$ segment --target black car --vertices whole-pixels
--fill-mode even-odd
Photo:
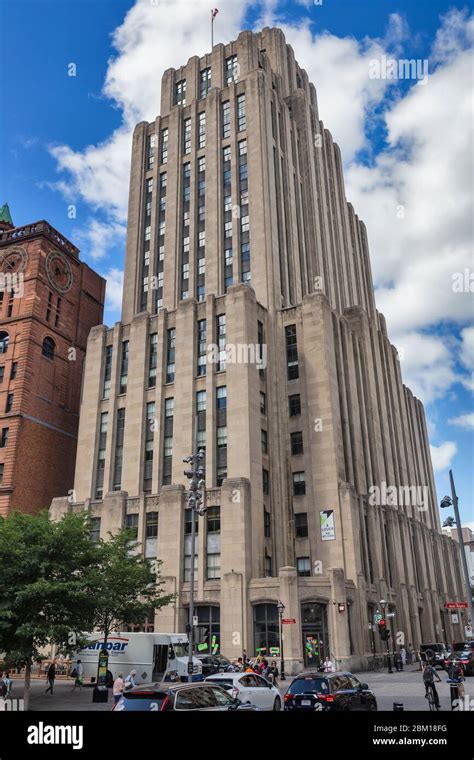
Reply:
[[[444,660],[448,657],[449,653],[447,646],[443,643],[437,642],[431,643],[422,643],[420,646],[420,654],[422,662],[426,663],[428,660],[431,661],[434,667],[442,669],[444,668]]]
[[[447,672],[454,663],[458,664],[462,667],[465,676],[474,676],[474,641],[471,642],[458,642],[454,644],[453,650],[449,656],[444,661],[444,666]]]
[[[302,674],[294,678],[287,692],[284,696],[284,707],[285,711],[305,710],[310,711],[350,711],[377,710],[377,703],[374,695],[366,683],[361,683],[355,676],[348,672],[338,672],[324,675],[315,671]]]
[[[258,711],[257,707],[248,703],[243,704],[239,699],[234,699],[220,686],[207,683],[178,684],[172,685],[157,683],[150,683],[137,686],[125,692],[117,703],[111,709],[116,712],[125,711],[147,711],[156,712],[202,710],[209,711]]]
[[[197,658],[202,662],[202,675],[205,677],[221,672],[226,672],[231,666],[230,660],[222,655],[219,654],[215,655],[203,654],[205,655],[197,655]]]

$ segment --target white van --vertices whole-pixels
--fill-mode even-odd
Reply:
[[[188,676],[188,658],[189,646],[187,634],[173,633],[119,633],[110,634],[107,641],[107,650],[109,654],[108,668],[115,679],[120,671],[126,677],[131,670],[136,670],[137,674],[135,680],[136,684],[166,680],[186,680]],[[103,647],[104,637],[102,633],[95,632],[85,635],[90,641],[73,656],[72,668],[79,658],[82,662],[84,679],[96,679],[99,653]],[[193,656],[193,680],[202,680],[202,662]]]

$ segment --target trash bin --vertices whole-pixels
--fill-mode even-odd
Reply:
[[[92,703],[108,703],[108,688],[104,685],[96,685],[93,690],[93,694]]]
[[[404,708],[403,703],[393,703],[393,711],[404,711]]]

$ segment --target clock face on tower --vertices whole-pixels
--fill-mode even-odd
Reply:
[[[28,256],[26,250],[22,247],[18,247],[0,256],[0,272],[5,275],[8,274],[19,274],[25,271],[28,260]]]
[[[50,251],[47,256],[46,261],[46,270],[49,281],[56,290],[63,294],[69,291],[73,282],[73,273],[69,262],[64,255],[57,251]]]

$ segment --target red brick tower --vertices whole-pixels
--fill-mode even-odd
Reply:
[[[52,498],[67,492],[73,487],[82,369],[88,333],[92,327],[102,322],[106,281],[79,259],[79,250],[44,220],[22,227],[14,227],[7,204],[0,209],[0,515],[6,515],[10,510],[33,512],[49,507]]]

